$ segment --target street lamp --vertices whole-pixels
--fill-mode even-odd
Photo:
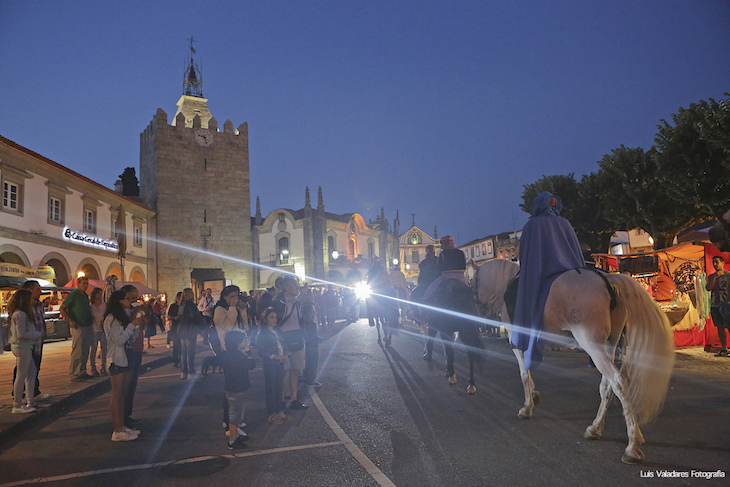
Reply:
[[[337,260],[339,256],[339,255],[338,251],[335,250],[331,252],[331,255],[334,260]]]
[[[410,264],[406,264],[405,267],[406,270],[410,270]]]
[[[392,260],[392,264],[395,266],[397,266],[399,264],[399,260],[397,258],[393,258]]]

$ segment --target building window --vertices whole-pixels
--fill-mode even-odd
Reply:
[[[482,245],[482,254],[486,256],[487,254],[486,245],[484,242]]]
[[[368,259],[371,261],[375,260],[374,259],[375,254],[374,251],[374,244],[371,242],[369,242],[368,245]]]
[[[289,241],[288,237],[282,237],[278,240],[279,262],[280,265],[289,265]]]
[[[133,245],[137,247],[142,247],[142,227],[137,225],[135,225],[133,231]]]
[[[49,197],[49,214],[48,218],[50,223],[62,224],[62,217],[62,202],[59,198],[53,197]]]
[[[418,263],[420,259],[419,252],[418,250],[413,250],[412,253],[412,260],[410,260],[414,263]]]
[[[21,213],[21,197],[22,185],[8,181],[4,181],[3,186],[3,209],[10,212]]]
[[[83,227],[84,231],[92,232],[96,233],[96,211],[85,207],[84,212],[83,223]]]
[[[357,257],[356,250],[355,241],[354,239],[350,239],[349,241],[349,245],[350,255],[352,259],[355,259]]]
[[[470,250],[471,258],[474,258],[475,254],[474,252],[474,248],[473,246]]]
[[[479,246],[476,246],[476,256],[479,257],[480,255],[480,250]]]
[[[114,217],[111,220],[111,234],[112,238],[118,238],[119,236],[117,224],[117,219],[118,218]]]

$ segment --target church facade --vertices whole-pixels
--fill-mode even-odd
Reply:
[[[268,213],[266,217],[262,216],[258,198],[255,217],[253,218],[254,260],[264,266],[255,269],[255,288],[272,287],[277,278],[285,273],[295,273],[303,283],[305,277],[313,278],[340,284],[350,284],[367,279],[368,268],[379,262],[385,267],[397,253],[397,241],[391,232],[383,210],[378,218],[367,223],[359,213],[336,214],[325,211],[321,187],[318,192],[318,203],[316,207],[311,206],[308,186],[305,190],[305,206],[298,210],[279,208]]]

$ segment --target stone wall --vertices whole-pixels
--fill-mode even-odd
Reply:
[[[225,123],[223,132],[218,132],[216,119],[209,120],[209,129],[201,128],[199,116],[189,128],[183,122],[168,126],[166,113],[160,109],[141,136],[140,153],[140,183],[141,195],[158,212],[157,233],[160,242],[157,248],[158,277],[159,289],[171,295],[191,285],[192,268],[222,268],[227,279],[247,291],[253,283],[252,266],[233,261],[225,257],[250,261],[253,255],[250,219],[250,191],[247,123],[242,124],[235,133],[230,120]],[[197,136],[202,129],[211,142],[205,146]],[[164,241],[172,242],[185,248],[168,245]]]

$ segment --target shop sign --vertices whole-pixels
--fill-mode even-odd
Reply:
[[[19,277],[35,279],[41,279],[51,281],[55,278],[55,270],[51,267],[47,267],[36,269],[29,268],[15,264],[7,263],[0,263],[0,276]]]
[[[106,250],[114,252],[118,252],[118,245],[117,241],[104,239],[94,236],[87,235],[74,231],[67,227],[63,231],[63,238],[72,242],[92,247],[100,248]]]

